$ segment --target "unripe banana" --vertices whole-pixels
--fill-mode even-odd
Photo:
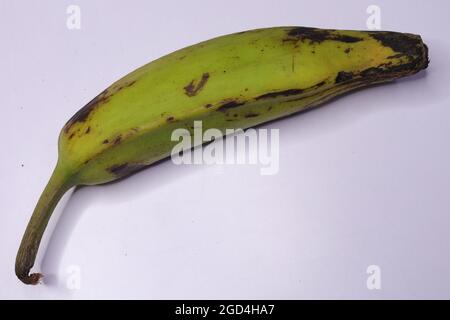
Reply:
[[[64,193],[70,188],[77,185],[93,185],[112,181],[168,156],[176,142],[171,141],[171,134],[175,128],[186,128],[192,132],[194,120],[202,120],[204,129],[216,128],[224,132],[228,128],[246,128],[311,108],[325,101],[356,88],[389,81],[416,73],[428,66],[428,49],[419,36],[393,32],[351,31],[328,30],[300,27],[278,27],[241,32],[220,37],[179,50],[143,66],[111,85],[75,114],[64,126],[59,137],[59,158],[55,169],[36,206],[23,238],[17,255],[15,271],[20,280],[28,284],[36,284],[42,276],[38,273],[28,274],[33,266],[42,236],[53,210]]]

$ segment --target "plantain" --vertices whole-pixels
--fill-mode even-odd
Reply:
[[[17,255],[15,269],[17,277],[26,284],[37,284],[42,275],[38,273],[28,274],[34,263],[42,236],[53,210],[64,193],[73,186],[102,184],[125,176],[143,167],[169,156],[176,142],[171,141],[171,133],[178,128],[185,128],[192,132],[194,120],[202,120],[204,129],[217,128],[224,133],[227,128],[246,128],[314,107],[332,98],[357,88],[390,81],[417,73],[428,66],[428,49],[418,35],[390,32],[328,30],[302,27],[276,27],[247,31],[223,36],[181,49],[149,63],[118,80],[78,111],[64,126],[59,136],[57,165],[35,208],[24,235]]]

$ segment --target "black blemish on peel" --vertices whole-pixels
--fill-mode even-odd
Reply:
[[[109,101],[109,97],[108,92],[109,91],[105,90],[102,92],[72,116],[69,120],[65,125],[65,132],[68,133],[70,129],[75,123],[80,122],[85,122],[91,113],[100,105]]]
[[[300,41],[308,40],[312,43],[316,43],[318,44],[326,40],[330,40],[342,42],[347,43],[355,43],[363,40],[362,38],[351,36],[339,34],[336,33],[332,30],[325,30],[316,28],[300,27],[295,28],[291,29],[287,32],[288,38],[283,41],[301,40]]]
[[[335,83],[341,83],[353,79],[353,74],[350,72],[348,72],[342,71],[338,73],[335,80]]]
[[[217,108],[217,111],[223,112],[227,112],[230,109],[235,108],[241,106],[245,104],[244,102],[239,102],[236,100],[232,100],[224,103]]]
[[[203,73],[201,78],[197,85],[195,82],[197,81],[193,80],[187,85],[183,88],[185,92],[186,95],[190,97],[196,96],[205,85],[208,80],[210,76],[209,73]]]

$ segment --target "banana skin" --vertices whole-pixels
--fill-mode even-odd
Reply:
[[[35,261],[41,239],[51,215],[61,197],[73,186],[102,184],[123,177],[168,156],[176,142],[170,140],[172,131],[177,128],[186,128],[192,133],[194,120],[202,120],[204,129],[217,128],[224,133],[227,128],[247,128],[317,106],[330,99],[355,89],[389,81],[414,74],[428,67],[428,49],[419,35],[395,32],[331,30],[301,27],[275,27],[247,31],[218,37],[174,52],[141,67],[114,83],[77,112],[64,126],[60,134],[58,145],[59,155],[56,167],[36,206],[25,232],[16,258],[15,271],[18,278],[26,284],[37,284],[42,275],[38,273],[29,273]]]

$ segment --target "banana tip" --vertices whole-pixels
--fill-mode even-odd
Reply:
[[[40,281],[43,277],[44,276],[40,273],[31,273],[33,274],[25,275],[21,275],[17,277],[23,282],[23,283],[31,285],[36,285],[40,283]]]

